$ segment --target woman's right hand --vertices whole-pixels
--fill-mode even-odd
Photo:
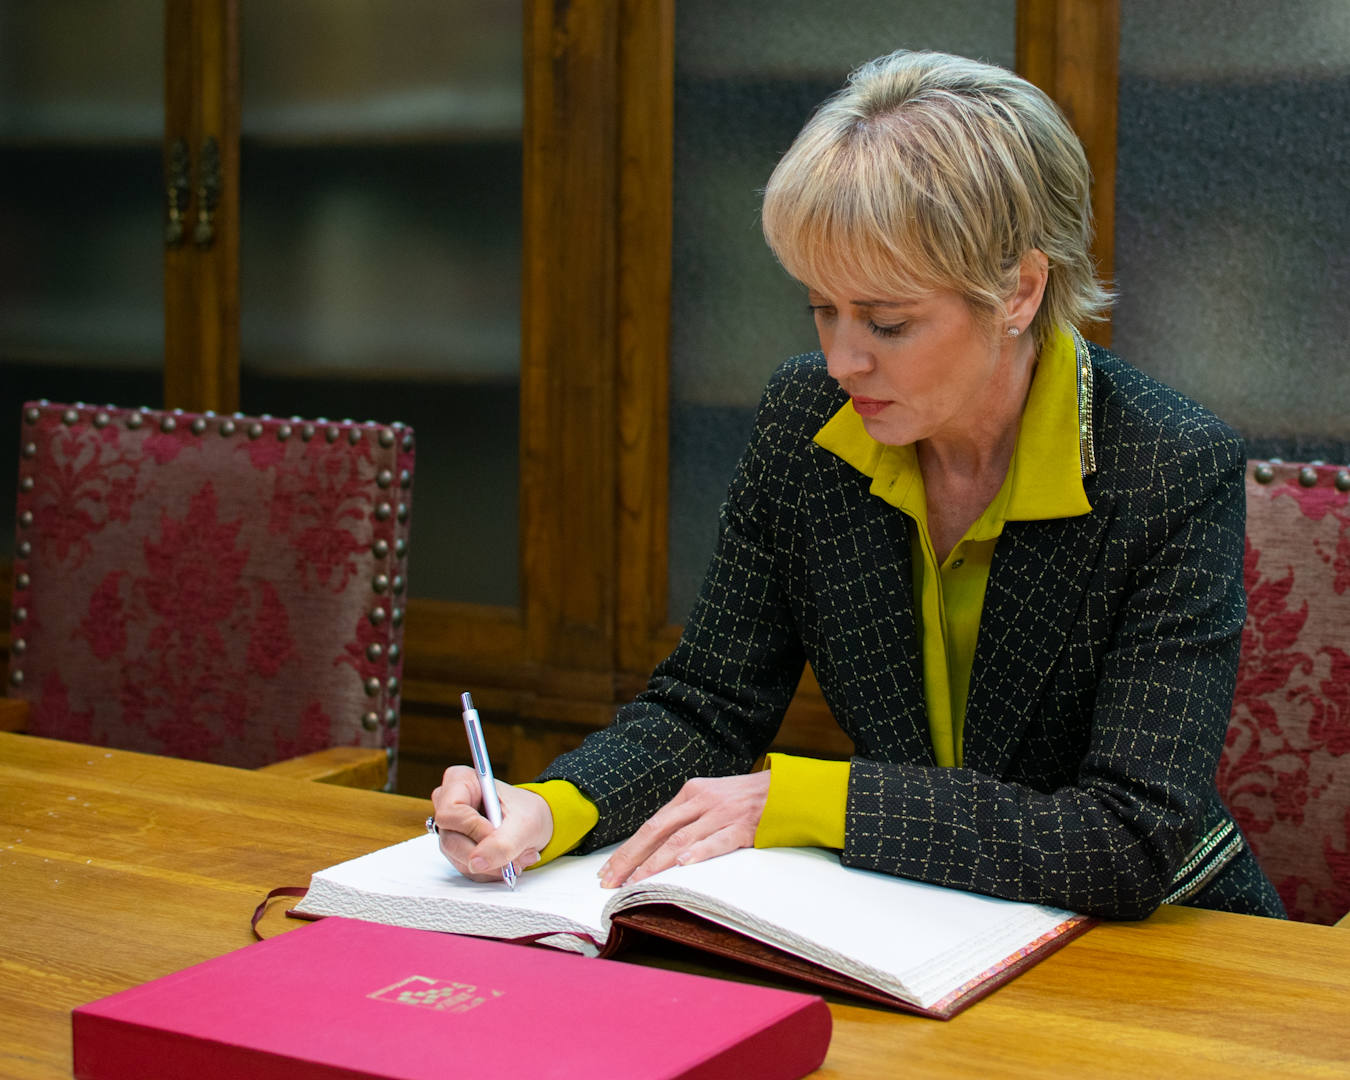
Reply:
[[[510,862],[520,871],[537,862],[553,831],[552,814],[546,801],[534,792],[498,782],[496,788],[502,809],[502,824],[495,829],[482,812],[482,791],[476,771],[468,766],[458,765],[446,769],[441,785],[432,792],[433,817],[438,828],[440,850],[460,873],[476,881],[500,881],[502,869]]]

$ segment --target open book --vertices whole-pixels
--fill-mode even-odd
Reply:
[[[597,872],[611,848],[580,857],[567,856],[520,876],[515,892],[498,883],[475,883],[459,875],[440,853],[435,837],[428,834],[317,872],[296,913],[310,917],[341,916],[400,926],[543,944],[592,956],[614,953],[625,931],[640,930],[799,977],[828,988],[935,1017],[948,1018],[1091,925],[1091,920],[1064,910],[982,896],[843,866],[836,854],[813,848],[742,849],[702,863],[674,867],[636,884],[609,891],[598,886]]]

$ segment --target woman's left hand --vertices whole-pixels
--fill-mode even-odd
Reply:
[[[673,865],[699,862],[739,848],[753,846],[755,834],[767,800],[770,776],[768,771],[717,778],[698,778],[687,781],[675,798],[659,810],[611,855],[600,871],[600,885],[609,888],[641,880]]]

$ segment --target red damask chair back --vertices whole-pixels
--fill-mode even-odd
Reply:
[[[402,425],[273,419],[30,402],[23,410],[8,694],[29,699],[32,734],[252,768],[333,746],[383,747],[393,756],[397,743],[403,615],[413,462],[413,431]]]
[[[1350,470],[1324,465],[1251,462],[1248,469],[1245,574],[1248,603],[1235,705],[1218,773],[1219,787],[1293,919],[1331,924],[1350,911]]]

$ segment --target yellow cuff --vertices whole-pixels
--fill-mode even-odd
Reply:
[[[525,783],[518,786],[541,796],[549,806],[553,821],[552,837],[540,854],[540,861],[533,866],[540,866],[575,849],[598,822],[598,808],[573,784],[564,780],[552,780],[539,783]]]
[[[850,763],[846,761],[824,760],[775,753],[768,755],[766,765],[771,771],[769,795],[754,840],[755,847],[816,846],[843,849]]]

